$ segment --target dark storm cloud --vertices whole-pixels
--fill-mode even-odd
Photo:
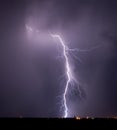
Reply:
[[[71,115],[90,116],[111,116],[117,114],[117,87],[116,89],[117,81],[117,73],[116,69],[117,63],[117,32],[116,28],[117,18],[117,2],[114,0],[43,0],[27,0],[23,1],[9,0],[0,2],[0,65],[0,116],[30,116],[45,117],[61,116],[63,112],[61,110],[61,96],[63,92],[63,87],[60,83],[59,77],[63,74],[64,70],[63,63],[59,60],[55,60],[59,53],[55,44],[52,48],[47,47],[45,52],[39,45],[37,47],[36,44],[28,41],[25,28],[25,24],[30,23],[40,30],[56,32],[60,33],[71,48],[76,48],[87,49],[99,45],[100,47],[90,52],[83,53],[79,51],[78,55],[82,61],[82,63],[74,62],[74,71],[76,76],[80,81],[83,94],[83,100],[79,99],[79,95],[75,89],[71,91],[69,105]]]

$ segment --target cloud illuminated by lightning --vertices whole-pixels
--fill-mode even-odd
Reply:
[[[29,33],[34,31],[33,30],[29,25],[28,25],[26,25],[26,28]]]

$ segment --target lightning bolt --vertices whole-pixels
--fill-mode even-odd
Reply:
[[[88,52],[96,49],[101,46],[96,46],[87,50],[83,50],[75,48],[73,49],[68,48],[68,47],[65,43],[63,39],[62,39],[60,35],[56,34],[52,34],[49,32],[48,31],[50,37],[51,36],[53,38],[58,39],[63,51],[63,56],[61,57],[64,57],[65,63],[65,71],[66,79],[65,88],[63,94],[63,101],[64,113],[63,117],[66,118],[68,117],[69,113],[67,102],[67,95],[69,87],[71,87],[75,86],[76,83],[77,85],[80,99],[81,97],[82,99],[82,93],[80,89],[80,85],[78,80],[77,80],[73,74],[72,69],[72,67],[70,63],[70,56],[74,57],[74,58],[80,62],[83,62],[80,59],[74,52]],[[26,25],[26,28],[29,33],[32,33],[34,31],[31,26]],[[36,30],[36,34],[37,33],[40,31]]]
[[[64,104],[63,102],[64,106],[64,118],[68,117],[68,110],[67,101],[66,97],[69,86],[72,80],[73,74],[72,76],[72,72],[69,61],[68,52],[69,49],[68,48],[65,44],[63,40],[60,36],[61,35],[58,35],[54,34],[56,35],[52,34],[50,35],[54,38],[57,38],[59,41],[62,47],[63,51],[63,55],[65,60],[65,64],[66,72],[67,79],[64,92],[63,96],[63,100]]]

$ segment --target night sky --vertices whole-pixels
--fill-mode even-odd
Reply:
[[[56,58],[62,53],[60,48],[58,48],[54,40],[48,37],[47,34],[49,31],[61,35],[69,48],[76,48],[84,50],[87,50],[91,48],[96,47],[90,51],[82,52],[78,52],[76,55],[80,58],[82,62],[76,60],[72,60],[73,70],[76,78],[80,84],[80,89],[82,93],[82,98],[80,98],[79,93],[75,88],[70,88],[68,92],[67,99],[70,117],[78,116],[83,117],[89,116],[92,117],[100,117],[117,116],[117,41],[117,0],[1,0],[0,3],[0,117],[63,117],[63,109],[61,103],[64,90],[64,84],[66,80],[61,77],[65,73],[64,60],[60,58]],[[26,26],[27,24],[40,31],[40,37],[38,40],[36,35],[31,36],[27,35]]]

